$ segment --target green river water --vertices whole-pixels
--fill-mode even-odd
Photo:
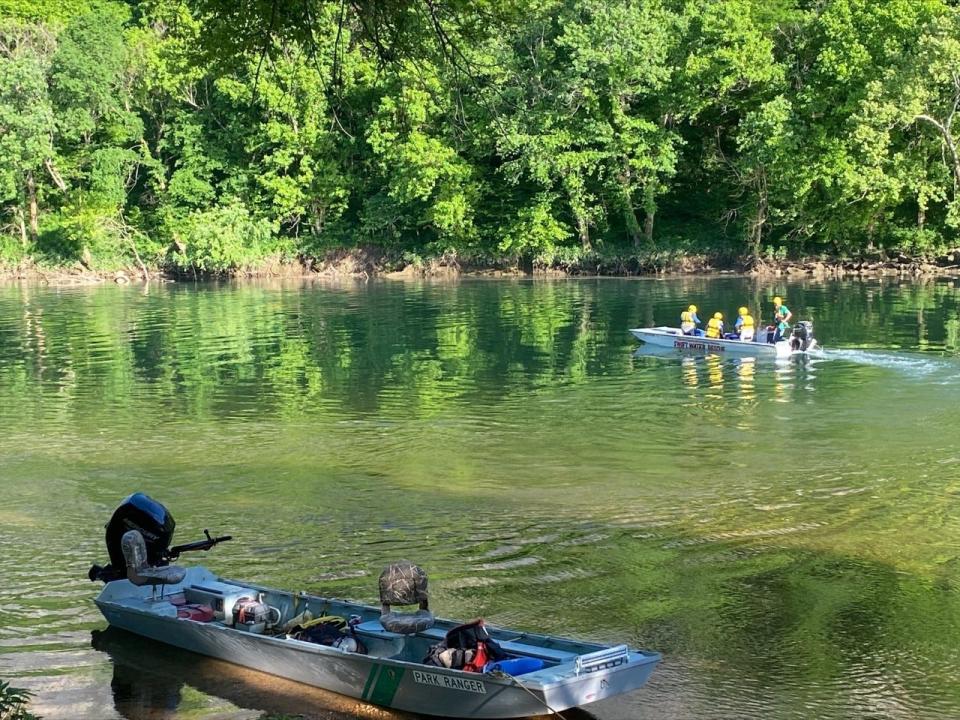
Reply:
[[[957,718],[960,711],[960,293],[950,282],[761,283],[742,277],[696,279],[464,280],[446,283],[242,284],[56,288],[0,286],[0,677],[37,693],[32,709],[46,718],[255,718],[266,710],[314,717],[401,716],[105,629],[86,572],[92,561],[104,561],[103,525],[124,495],[142,489],[168,506],[178,522],[177,541],[197,539],[204,528],[236,538],[206,555],[187,557],[227,576],[267,585],[375,602],[378,571],[392,559],[413,559],[430,573],[432,610],[448,618],[484,617],[494,624],[655,649],[665,658],[646,688],[565,716],[602,719]],[[814,318],[824,357],[775,363],[714,357],[637,355],[628,327],[675,322],[686,303],[731,314],[743,302],[768,314],[773,294],[782,294],[796,316]]]

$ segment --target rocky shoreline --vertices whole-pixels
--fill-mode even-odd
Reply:
[[[91,270],[79,264],[60,268],[43,267],[28,263],[0,268],[0,282],[26,282],[57,286],[88,285],[105,283],[126,284],[151,281],[162,283],[219,279],[232,280],[277,278],[298,279],[440,279],[467,276],[498,277],[682,276],[686,275],[739,274],[767,277],[799,278],[804,276],[821,279],[893,277],[907,279],[960,278],[960,249],[929,257],[893,256],[877,255],[853,259],[823,258],[768,260],[717,258],[702,254],[687,255],[671,254],[619,257],[600,256],[548,264],[521,261],[515,258],[493,259],[468,259],[447,255],[411,262],[401,260],[375,248],[334,249],[321,258],[285,263],[273,262],[220,275],[200,275],[157,268],[133,267],[104,271]]]
[[[892,258],[872,258],[852,260],[825,260],[787,261],[778,262],[771,265],[758,263],[749,269],[750,274],[782,276],[799,276],[804,275],[825,278],[863,277],[867,278],[888,276],[905,278],[960,277],[960,249],[936,257],[926,258],[913,258],[902,254]]]

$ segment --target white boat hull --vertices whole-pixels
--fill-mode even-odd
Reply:
[[[710,353],[778,357],[786,357],[794,353],[788,341],[782,340],[776,343],[763,342],[766,333],[762,330],[757,340],[748,341],[708,338],[704,336],[684,335],[679,328],[662,326],[651,328],[638,328],[629,330],[638,340],[653,346],[671,348],[681,351],[689,351],[705,354]]]

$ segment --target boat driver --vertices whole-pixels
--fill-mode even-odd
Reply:
[[[789,321],[792,317],[791,311],[784,305],[781,297],[778,296],[773,298],[774,310],[774,322],[776,328],[772,342],[777,342],[783,339],[790,327]]]
[[[699,335],[703,333],[697,329],[697,325],[701,324],[701,320],[697,317],[697,307],[691,304],[686,311],[681,312],[681,323],[680,328],[684,335]]]

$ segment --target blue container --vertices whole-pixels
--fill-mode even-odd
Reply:
[[[517,676],[536,671],[544,668],[544,661],[538,658],[521,657],[500,661],[487,663],[483,669],[484,673],[492,672],[498,670],[512,676]]]

